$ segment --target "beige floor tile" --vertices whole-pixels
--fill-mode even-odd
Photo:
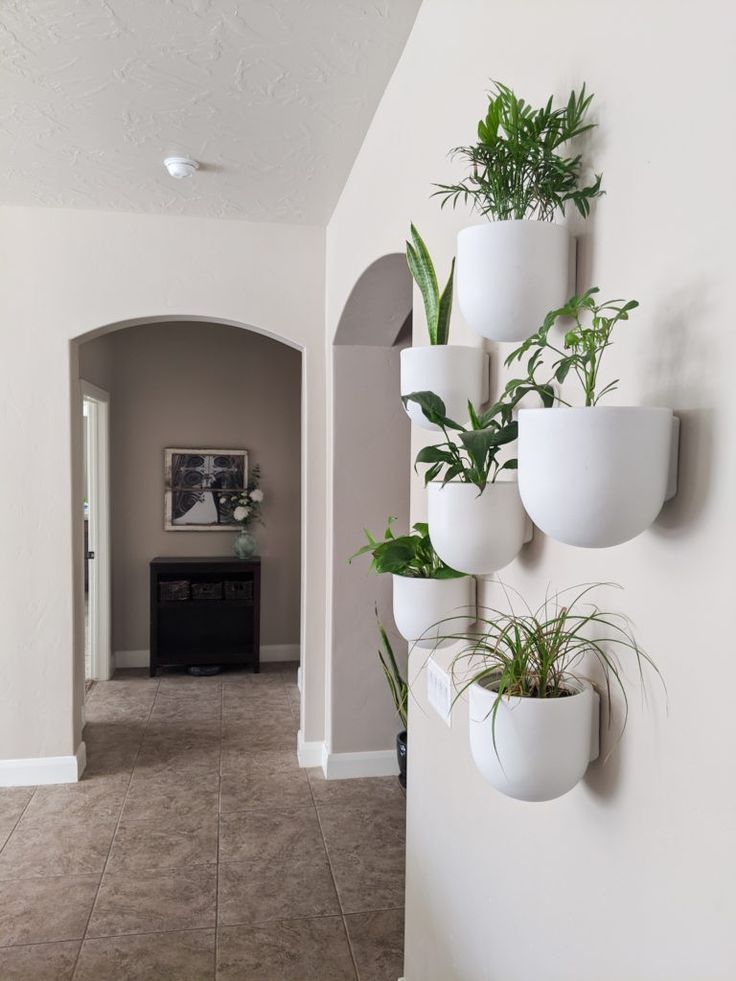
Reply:
[[[271,754],[261,753],[254,759],[244,752],[241,756],[237,751],[234,755],[223,756],[221,764],[222,773],[221,788],[221,812],[226,813],[252,806],[297,806],[311,802],[311,795],[306,775],[290,757],[283,754]]]
[[[71,981],[80,947],[80,941],[69,941],[0,948],[0,977],[5,981]]]
[[[0,883],[0,946],[20,945],[82,938],[99,883],[99,876],[63,876],[48,878],[24,879]]]
[[[345,913],[404,906],[405,830],[404,812],[376,808],[335,805],[322,806],[317,809],[342,908]]]
[[[306,770],[316,806],[336,804],[359,806],[368,806],[403,812],[405,808],[405,796],[396,777],[372,778],[358,778],[339,780],[326,780],[320,768]]]
[[[246,930],[230,927],[220,928],[218,933],[217,981],[314,981],[355,981],[355,973],[341,916],[278,922]]]
[[[255,807],[244,811],[223,814],[220,819],[220,845],[219,858],[221,863],[249,861],[262,858],[265,862],[284,862],[284,857],[296,852],[307,850],[320,852],[324,857],[325,849],[316,812],[311,802],[298,808],[271,808]]]
[[[0,880],[46,876],[101,873],[108,855],[114,832],[117,818],[96,819],[83,822],[75,818],[59,817],[48,822],[26,824],[22,818],[0,854]]]
[[[219,865],[218,920],[220,924],[260,923],[287,917],[308,917],[339,913],[340,909],[331,873],[325,856],[313,849],[288,856],[281,861],[268,863],[261,859],[240,863]]]
[[[15,823],[20,817],[29,802],[34,795],[35,787],[17,787],[15,788],[0,788],[0,823],[5,824],[9,822]]]
[[[59,819],[66,821],[78,821],[84,824],[115,819],[119,816],[128,786],[128,779],[124,776],[116,779],[103,782],[88,781],[71,784],[39,787],[23,816],[23,826],[39,825],[48,826],[49,822],[54,822]]]
[[[216,867],[196,867],[198,868],[157,871],[139,871],[104,874],[87,933],[88,938],[147,932],[162,932],[213,928],[215,924],[216,878]]]
[[[121,821],[114,838],[107,866],[108,872],[178,868],[186,868],[215,864],[217,860],[217,819],[214,815],[208,820],[174,828],[171,821],[156,822]]]
[[[379,911],[351,914],[345,917],[347,930],[360,981],[395,981],[403,975],[404,923],[404,909]]]
[[[210,981],[214,978],[215,948],[215,930],[193,931],[151,934],[87,940],[83,944],[74,981],[163,981]]]
[[[218,792],[220,783],[219,771],[211,765],[185,759],[172,762],[163,762],[151,759],[139,761],[134,770],[130,784],[129,794],[175,792],[186,792],[190,790]]]
[[[203,790],[197,785],[159,789],[147,782],[131,785],[122,813],[122,819],[124,823],[141,822],[153,823],[158,822],[160,827],[193,828],[217,818],[219,809],[219,788]]]

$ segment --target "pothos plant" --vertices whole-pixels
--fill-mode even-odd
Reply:
[[[407,263],[412,276],[420,290],[423,301],[429,337],[431,345],[447,345],[453,299],[453,282],[455,259],[452,260],[449,277],[444,289],[440,295],[437,277],[432,259],[424,242],[412,223],[410,227],[412,242],[406,241],[406,253]]]
[[[443,484],[453,481],[475,484],[481,492],[504,471],[517,469],[517,458],[501,459],[502,449],[518,437],[518,425],[513,416],[516,405],[530,391],[538,392],[545,406],[551,406],[553,399],[552,388],[534,380],[526,387],[521,381],[504,398],[480,413],[468,402],[470,429],[447,417],[444,401],[433,392],[417,392],[402,397],[405,406],[410,401],[419,405],[427,419],[440,428],[445,438],[443,442],[422,448],[416,456],[415,466],[426,465],[425,485],[440,478]]]
[[[386,573],[413,578],[434,579],[461,578],[464,574],[449,567],[435,552],[429,536],[428,525],[424,523],[416,523],[409,534],[396,536],[393,531],[394,517],[389,517],[383,540],[375,539],[368,530],[363,529],[368,543],[351,555],[350,562],[356,557],[369,553],[373,555],[370,570],[380,574]]]
[[[599,376],[604,355],[613,342],[612,335],[617,324],[628,320],[630,312],[639,306],[636,300],[611,300],[597,302],[598,287],[593,287],[583,294],[574,296],[562,307],[548,313],[541,328],[508,356],[505,363],[507,367],[529,355],[526,365],[526,377],[507,382],[504,397],[513,401],[518,391],[552,391],[552,382],[562,383],[571,375],[576,377],[583,391],[585,406],[594,406],[606,395],[616,390],[619,378],[599,388]],[[551,336],[552,330],[561,320],[573,320],[573,325],[565,330],[561,347]],[[552,375],[540,383],[537,376],[545,366],[547,354],[554,359],[548,370]],[[570,404],[556,394],[555,400],[564,405]]]
[[[572,91],[565,105],[554,107],[552,97],[540,108],[533,108],[505,85],[496,82],[488,97],[488,111],[478,124],[476,144],[454,148],[450,155],[461,159],[469,166],[470,174],[456,185],[437,185],[436,195],[442,197],[442,204],[470,203],[474,210],[490,220],[529,219],[552,221],[557,213],[564,214],[568,203],[572,203],[584,218],[589,214],[591,201],[601,193],[601,175],[596,175],[592,183],[582,186],[581,177],[583,163],[581,154],[566,156],[562,151],[563,146],[594,127],[586,118],[593,96],[588,94],[584,84],[579,92]]]

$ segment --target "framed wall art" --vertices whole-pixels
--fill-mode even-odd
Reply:
[[[246,489],[248,477],[248,450],[167,448],[164,452],[165,477],[164,528],[168,531],[230,531],[240,526],[233,519],[234,497]]]

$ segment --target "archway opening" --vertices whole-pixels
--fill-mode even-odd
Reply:
[[[410,424],[399,399],[400,351],[411,342],[412,283],[403,254],[390,254],[375,261],[360,277],[347,301],[335,335],[333,351],[333,576],[327,776],[356,776],[395,772],[393,746],[398,724],[377,655],[378,639],[375,609],[388,629],[397,657],[405,663],[406,645],[393,628],[390,576],[367,576],[368,558],[348,564],[348,557],[364,542],[363,528],[382,538],[388,516],[396,518],[396,528],[406,532],[409,522],[409,496]]]
[[[260,648],[262,661],[300,661],[304,602],[302,493],[304,461],[302,431],[302,356],[300,348],[245,325],[185,317],[160,317],[111,325],[76,338],[72,346],[72,468],[75,503],[84,500],[81,461],[82,381],[110,393],[110,402],[110,614],[110,646],[116,668],[148,667],[149,660],[149,562],[156,556],[234,556],[232,517],[218,507],[210,515],[213,493],[200,494],[199,514],[166,514],[172,507],[171,495],[164,494],[166,449],[247,451],[247,467],[260,466],[264,525],[255,529],[262,570]],[[84,513],[75,506],[74,522],[75,616],[75,701],[84,697]]]

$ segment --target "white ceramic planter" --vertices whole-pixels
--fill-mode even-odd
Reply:
[[[402,396],[421,391],[431,391],[438,395],[445,404],[448,416],[462,424],[468,419],[467,404],[469,399],[475,407],[487,402],[489,395],[489,355],[480,348],[451,345],[430,345],[403,349],[400,355]],[[413,423],[425,429],[435,430],[439,428],[425,418],[419,406],[410,402],[406,410]]]
[[[519,411],[518,468],[519,489],[524,506],[535,525],[552,538],[571,545],[586,547],[609,547],[625,542],[642,532],[654,521],[664,502],[675,491],[670,485],[671,470],[676,466],[677,422],[670,409],[643,407],[599,407],[582,408],[523,409]]]
[[[495,341],[523,341],[541,326],[547,313],[562,306],[575,290],[571,279],[571,249],[575,246],[566,227],[552,222],[528,220],[507,220],[467,227],[458,234],[456,277],[456,293],[458,305],[467,323],[480,335]]]
[[[478,683],[470,687],[469,728],[471,752],[475,763],[484,778],[499,791],[507,796],[526,801],[544,801],[556,798],[570,791],[584,775],[590,762],[599,755],[599,695],[589,684],[580,684],[576,693],[563,698],[548,699],[504,697],[495,716],[495,729],[491,714],[497,695]]]
[[[428,488],[428,521],[430,538],[437,554],[452,568],[474,575],[488,575],[508,565],[516,556],[524,543],[530,536],[530,526],[522,505],[516,481],[499,481],[487,484],[481,495],[475,485],[461,482],[431,483]]]
[[[396,627],[406,640],[421,648],[432,648],[448,646],[452,641],[438,641],[438,637],[453,632],[466,631],[476,620],[476,581],[470,576],[451,579],[425,579],[393,575],[393,610]],[[449,617],[458,617],[452,624],[438,624]]]

